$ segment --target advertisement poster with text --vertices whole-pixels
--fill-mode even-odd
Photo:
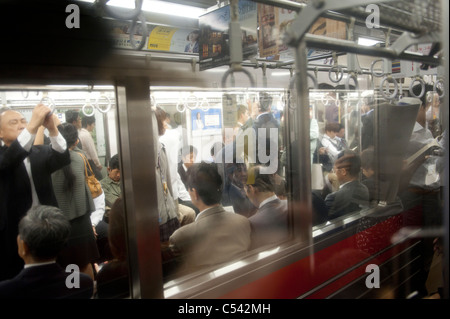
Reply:
[[[199,46],[200,70],[204,70],[231,63],[230,62],[229,33],[228,35],[229,24],[231,20],[230,11],[230,6],[228,5],[199,17],[200,35]],[[249,59],[257,54],[257,34],[256,30],[257,16],[257,6],[254,2],[246,0],[241,0],[239,3],[239,23],[242,33],[243,60]]]

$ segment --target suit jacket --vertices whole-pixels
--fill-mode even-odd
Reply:
[[[343,185],[338,191],[328,194],[325,199],[325,203],[328,208],[328,218],[331,219],[335,218],[354,212],[359,211],[361,208],[369,206],[369,192],[366,186],[359,182],[360,181],[355,180]]]
[[[251,235],[252,249],[265,245],[279,242],[287,238],[289,234],[288,223],[288,219],[287,202],[276,199],[266,203],[261,207],[260,207],[254,215],[249,218],[251,226]]]
[[[169,240],[171,248],[175,253],[181,255],[183,269],[195,270],[203,267],[222,263],[230,261],[247,252],[250,245],[250,224],[247,218],[238,214],[227,212],[219,205],[199,214],[196,221],[180,228],[173,233]]]
[[[18,224],[20,220],[30,208],[32,204],[31,184],[23,161],[28,156],[30,160],[30,165],[34,184],[38,198],[40,203],[44,205],[58,206],[53,190],[51,174],[57,170],[71,163],[68,149],[63,153],[59,153],[47,145],[33,146],[29,153],[23,148],[16,139],[9,147],[0,147],[0,254],[2,258],[0,265],[0,280],[10,278],[18,274],[23,267],[23,262],[17,253],[17,248],[16,237],[18,233]]]
[[[52,263],[23,269],[17,276],[11,279],[0,282],[0,299],[80,299],[88,299],[92,297],[93,293],[93,281],[88,275],[81,273],[67,272],[56,263]],[[66,285],[66,278],[70,284],[74,284],[76,275],[79,275],[79,287],[68,288]]]
[[[188,185],[187,187],[188,176],[187,172],[183,167],[183,163],[179,163],[178,166],[178,172],[182,181],[186,188],[187,189]]]

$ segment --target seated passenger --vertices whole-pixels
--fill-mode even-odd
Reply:
[[[254,206],[258,207],[257,212],[249,218],[251,229],[251,248],[253,249],[265,245],[275,243],[287,238],[289,234],[288,229],[288,223],[287,202],[279,199],[275,193],[275,187],[274,176],[271,174],[264,174],[260,173],[260,165],[249,168],[247,181],[245,187],[246,192],[248,197]]]
[[[328,218],[333,219],[347,214],[353,212],[358,211],[363,207],[367,207],[369,204],[369,192],[366,186],[359,182],[359,174],[361,167],[361,161],[359,155],[354,153],[352,154],[347,154],[337,159],[334,165],[333,170],[336,175],[340,185],[338,191],[328,194],[325,199],[325,203],[328,208]]]
[[[317,146],[319,149],[318,153],[319,157],[318,162],[323,165],[323,171],[327,172],[331,171],[334,163],[339,156],[340,152],[338,142],[336,139],[337,134],[339,133],[341,128],[339,123],[327,123],[325,127],[325,133],[320,141]]]
[[[129,296],[129,282],[127,258],[126,242],[125,223],[124,204],[122,198],[118,198],[114,203],[110,210],[108,234],[108,240],[112,255],[111,260],[104,264],[97,274],[97,296],[102,299],[117,298],[125,298]]]
[[[117,153],[116,155],[112,156],[109,162],[107,169],[108,175],[100,181],[103,190],[105,194],[105,202],[106,206],[110,208],[114,204],[115,200],[121,196],[121,192],[120,177],[121,176],[119,158]]]
[[[187,172],[188,168],[192,166],[194,163],[196,159],[197,154],[197,150],[194,146],[190,145],[189,145],[182,147],[181,154],[181,162],[178,163],[178,172],[180,176],[182,181],[187,189],[187,179],[188,181]]]
[[[72,270],[67,272],[56,263],[56,257],[68,241],[71,230],[71,225],[68,219],[59,208],[53,206],[40,205],[32,207],[21,220],[18,227],[19,232],[17,239],[19,256],[24,260],[25,268],[14,278],[0,282],[0,298],[25,299],[82,298],[89,299],[93,294],[93,281],[89,275]],[[74,285],[78,282],[78,287]]]
[[[373,147],[369,147],[362,151],[360,156],[361,158],[362,180],[361,183],[367,187],[369,191],[369,199],[371,202],[377,200],[377,196],[375,179],[374,152]]]
[[[217,171],[216,165],[202,162],[194,165],[188,171],[188,190],[193,204],[197,206],[200,212],[195,221],[176,230],[169,239],[171,249],[175,255],[180,257],[182,270],[193,270],[230,261],[247,252],[250,245],[250,222],[243,216],[225,211],[221,204],[221,195],[222,179]]]

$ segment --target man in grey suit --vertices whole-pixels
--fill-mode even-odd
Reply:
[[[192,202],[200,211],[193,223],[184,226],[175,231],[169,239],[170,246],[175,255],[180,256],[182,271],[192,271],[206,267],[231,261],[247,252],[250,245],[250,223],[246,217],[225,211],[221,204],[222,186],[222,179],[217,171],[216,165],[202,162],[189,168],[188,173],[188,189]]]
[[[349,153],[337,159],[334,164],[333,170],[336,175],[340,185],[338,191],[328,194],[325,199],[325,203],[328,209],[328,218],[332,219],[354,212],[359,211],[361,208],[369,206],[369,192],[366,186],[359,182],[359,174],[361,167],[361,161],[359,155],[353,152],[354,153]]]
[[[247,196],[254,206],[258,208],[257,212],[249,218],[251,225],[251,248],[253,249],[264,245],[277,243],[287,238],[289,234],[288,225],[288,219],[287,202],[279,199],[275,193],[274,178],[273,174],[261,174],[261,166],[255,166],[248,169],[247,181],[244,187]]]

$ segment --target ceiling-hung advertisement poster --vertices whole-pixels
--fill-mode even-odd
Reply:
[[[229,33],[228,35],[229,24],[231,20],[230,11],[230,6],[228,5],[202,15],[199,19],[200,32],[199,47],[200,70],[204,70],[220,66],[230,64]],[[257,16],[257,6],[254,2],[246,0],[239,0],[239,23],[242,33],[243,60],[249,59],[257,54],[257,34],[256,30]]]
[[[146,43],[142,50],[151,50],[182,53],[191,53],[198,54],[198,46],[199,30],[185,29],[178,28],[167,26],[163,26],[147,24],[148,34],[149,34],[148,38],[143,39],[143,34],[142,25],[138,23],[134,34],[134,38],[137,47],[141,41],[146,41]],[[122,48],[133,49],[130,39],[130,22],[112,20],[110,23],[113,37],[115,40],[115,47]]]
[[[258,34],[259,54],[261,58],[266,58],[269,60],[287,60],[294,59],[294,50],[283,43],[282,36],[291,22],[297,17],[297,12],[286,9],[258,3],[258,23],[259,29]],[[346,39],[346,23],[325,18],[319,18],[311,27],[308,33],[341,39]],[[312,57],[329,53],[328,51],[312,49],[308,51],[308,57]],[[305,1],[295,1],[301,3],[305,3]]]

